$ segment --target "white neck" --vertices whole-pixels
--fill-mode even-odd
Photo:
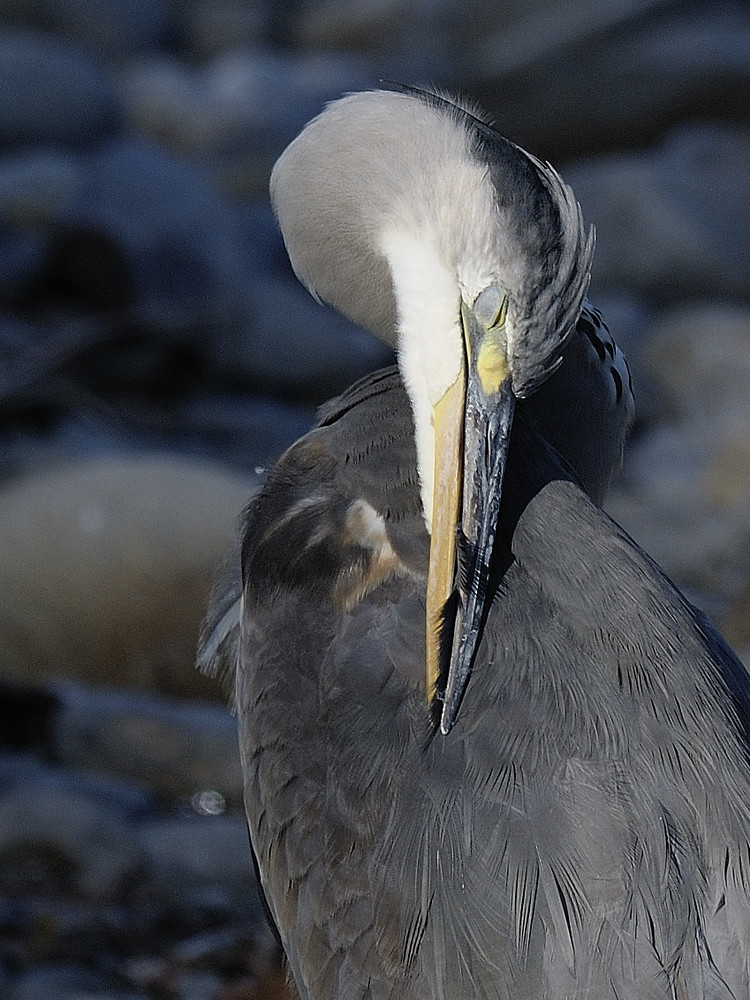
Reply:
[[[412,405],[415,424],[417,454],[423,511],[426,524],[430,531],[434,489],[434,441],[433,408],[460,374],[463,352],[460,312],[461,293],[456,276],[442,262],[435,246],[428,240],[417,238],[401,230],[391,229],[382,236],[381,247],[390,267],[398,311],[398,335],[397,346],[400,368]]]

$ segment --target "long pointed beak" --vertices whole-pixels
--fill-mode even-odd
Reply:
[[[457,558],[456,549],[458,524],[461,517],[462,497],[465,404],[466,400],[466,367],[464,363],[456,380],[435,407],[433,415],[434,448],[433,499],[431,518],[431,536],[426,600],[426,688],[429,703],[437,693],[441,670],[444,628],[448,624],[445,619],[445,610],[455,590]]]
[[[485,623],[487,591],[514,410],[514,400],[508,366],[502,301],[499,294],[488,301],[484,292],[473,307],[462,306],[467,366],[466,380],[459,378],[435,410],[435,489],[428,583],[427,614],[428,640],[427,659],[428,681],[433,691],[440,672],[440,652],[443,644],[442,631],[453,625],[452,644],[440,723],[441,732],[446,735],[454,725]],[[455,593],[457,598],[454,622],[449,621],[444,609]]]

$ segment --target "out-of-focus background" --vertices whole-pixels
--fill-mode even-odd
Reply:
[[[505,134],[560,167],[599,233],[592,294],[631,361],[640,417],[609,509],[726,632],[741,654],[750,652],[750,14],[746,2],[686,0],[510,0],[317,0],[1,0],[0,25],[0,995],[16,1000],[240,1000],[281,995],[275,946],[263,920],[247,848],[233,723],[220,693],[191,668],[198,625],[214,570],[231,542],[244,500],[282,449],[310,425],[316,404],[390,358],[383,346],[312,301],[293,279],[265,196],[270,166],[285,145],[328,99],[387,80],[440,85],[479,100]]]

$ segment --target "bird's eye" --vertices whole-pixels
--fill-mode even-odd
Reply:
[[[473,309],[476,317],[487,330],[501,327],[506,321],[508,298],[499,285],[493,284],[484,289],[476,298]]]

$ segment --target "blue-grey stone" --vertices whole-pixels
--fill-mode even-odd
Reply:
[[[6,28],[0,31],[0,148],[36,143],[45,145],[82,146],[91,145],[116,126],[119,115],[119,104],[112,87],[97,63],[76,47],[53,37]]]
[[[118,989],[107,976],[88,967],[65,964],[49,964],[33,966],[19,975],[5,996],[12,1000],[145,1000],[144,995]]]
[[[650,153],[625,153],[593,158],[570,167],[565,172],[582,205],[586,219],[597,226],[597,249],[594,268],[596,282],[608,288],[620,287],[661,302],[704,296],[750,297],[750,202],[737,194],[750,190],[750,132],[733,126],[689,124],[677,130]]]
[[[173,31],[169,8],[163,0],[41,0],[39,18],[48,29],[79,42],[92,52],[102,55],[120,58],[128,54],[146,51],[168,42]]]
[[[310,118],[321,111],[326,102],[348,91],[363,89],[377,84],[378,75],[369,60],[342,53],[282,53],[261,47],[247,48],[236,47],[222,53],[206,65],[195,67],[166,56],[131,62],[119,75],[119,88],[128,121],[143,135],[149,136],[207,167],[223,189],[236,195],[264,192],[274,159]]]
[[[369,333],[355,326],[335,311],[316,302],[296,280],[264,276],[257,276],[248,292],[250,321],[247,328],[225,328],[212,339],[209,347],[211,360],[226,372],[243,372],[247,380],[261,391],[311,400],[319,402],[341,391],[360,376],[394,361],[392,351]]]
[[[504,134],[560,166],[560,159],[608,148],[644,147],[670,127],[692,119],[750,121],[750,11],[746,3],[728,0],[712,5],[651,0],[599,3],[594,0],[556,8],[552,18],[546,3],[513,5],[508,10],[515,23],[479,33],[458,48],[446,84],[471,92],[495,118]],[[507,5],[493,5],[501,19]]]
[[[47,241],[43,235],[37,232],[30,232],[8,227],[0,221],[0,303],[7,303],[14,300],[25,292],[39,274],[46,261]],[[0,331],[0,341],[4,336]]]
[[[250,257],[239,222],[232,208],[213,190],[200,169],[181,161],[152,146],[132,139],[118,139],[89,155],[86,180],[78,204],[67,221],[68,239],[93,233],[110,244],[121,257],[128,273],[133,301],[152,305],[154,320],[168,322],[177,333],[183,327],[193,330],[196,325],[236,322],[242,291],[247,283]],[[173,310],[182,305],[182,314]]]
[[[81,197],[84,178],[83,161],[79,153],[63,149],[35,146],[30,148],[17,149],[0,156],[0,220],[7,225],[30,230],[47,229],[63,220]]]
[[[155,814],[157,803],[154,793],[142,785],[106,775],[60,765],[47,764],[31,753],[0,752],[0,792],[33,786],[42,797],[47,791],[68,793],[85,798],[104,810],[112,817],[124,823]]]
[[[70,891],[82,898],[95,902],[115,901],[127,886],[132,886],[143,868],[143,855],[135,839],[125,826],[89,798],[79,793],[51,787],[41,790],[30,785],[5,792],[0,798],[0,884],[10,894],[36,891],[49,892]]]
[[[315,408],[310,405],[295,404],[266,395],[248,397],[244,394],[210,394],[202,393],[184,401],[179,408],[179,415],[181,444],[192,452],[249,471],[268,467],[296,440],[310,429],[315,419]]]
[[[227,815],[212,817],[163,818],[140,824],[139,840],[149,865],[150,885],[167,904],[184,906],[193,904],[198,907],[219,910],[237,907],[254,914],[257,922],[261,923],[261,910],[244,815]]]
[[[240,805],[242,798],[242,780],[238,752],[235,720],[223,705],[201,702],[191,702],[126,691],[102,690],[69,684],[56,685],[61,701],[53,736],[56,758],[69,766],[122,777],[147,786],[164,796],[189,798],[203,789],[217,790],[229,804]]]

